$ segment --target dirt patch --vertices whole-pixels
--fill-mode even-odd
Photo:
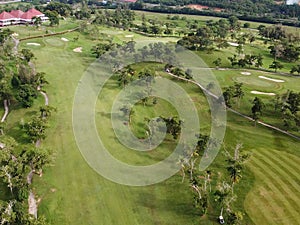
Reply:
[[[275,93],[271,93],[256,91],[251,91],[252,94],[264,95],[275,96],[276,94]]]
[[[82,52],[82,47],[78,47],[72,50],[75,52],[80,53]]]
[[[37,203],[35,199],[35,197],[32,191],[31,190],[28,198],[28,203],[29,207],[28,212],[31,216],[32,214],[36,219],[37,217]]]

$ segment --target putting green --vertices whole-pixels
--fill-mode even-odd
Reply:
[[[49,45],[55,47],[60,47],[64,46],[65,43],[60,40],[61,39],[55,38],[48,38],[44,40],[46,41],[45,42]]]
[[[247,85],[249,85],[259,87],[265,87],[270,88],[279,89],[280,84],[276,83],[261,79],[255,76],[234,76],[236,77],[232,77],[232,81],[233,80],[237,82],[241,82]]]

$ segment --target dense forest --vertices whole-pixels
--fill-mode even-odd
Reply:
[[[237,16],[241,19],[244,19],[256,21],[270,22],[273,23],[280,22],[284,23],[288,25],[299,25],[300,6],[296,5],[276,4],[276,2],[272,0],[264,0],[260,1],[256,0],[138,0],[134,5],[133,3],[132,8],[139,9],[145,9],[153,11],[173,13],[181,13],[194,14],[216,16],[227,17],[233,15]],[[184,6],[189,4],[199,4],[210,7],[211,9],[216,8],[222,9],[221,12],[208,9],[201,10],[197,10],[189,8]],[[159,6],[154,5],[150,6],[144,3],[159,4]],[[180,6],[175,8],[172,6]]]

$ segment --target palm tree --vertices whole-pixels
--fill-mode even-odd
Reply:
[[[242,174],[243,164],[249,159],[250,155],[251,154],[246,153],[240,154],[240,149],[242,148],[242,144],[237,144],[235,148],[234,155],[235,156],[232,156],[228,153],[230,152],[225,151],[227,158],[226,162],[227,161],[229,165],[228,164],[227,171],[229,172],[231,181],[232,181],[232,193],[233,191],[234,184],[238,183],[241,178],[242,178]]]

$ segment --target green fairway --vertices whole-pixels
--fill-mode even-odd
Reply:
[[[250,164],[250,168],[254,172],[256,179],[256,183],[251,193],[247,197],[245,203],[246,208],[250,215],[257,224],[299,224],[300,222],[299,214],[300,202],[300,195],[299,191],[300,185],[300,170],[299,168],[300,158],[296,156],[280,151],[275,151],[271,149],[259,149],[254,151],[254,157]]]

